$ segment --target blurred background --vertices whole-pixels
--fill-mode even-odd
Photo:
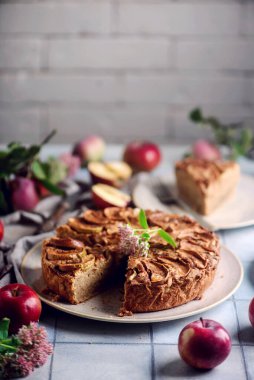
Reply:
[[[146,138],[161,143],[191,142],[198,137],[209,137],[209,131],[201,129],[188,120],[188,112],[198,105],[208,115],[218,116],[223,122],[254,121],[254,1],[214,0],[138,0],[89,0],[51,0],[10,0],[0,2],[0,142],[4,143],[14,139],[23,142],[38,142],[52,129],[58,130],[54,143],[71,143],[89,134],[99,134],[109,142],[126,142],[134,138]]]

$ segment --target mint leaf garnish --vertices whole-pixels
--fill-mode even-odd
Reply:
[[[146,215],[144,210],[142,208],[139,213],[139,223],[143,229],[148,229],[149,227],[147,221]]]
[[[161,228],[158,232],[159,236],[161,237],[172,246],[174,247],[172,248],[176,248],[177,245],[173,237],[167,233],[167,232],[162,229]]]

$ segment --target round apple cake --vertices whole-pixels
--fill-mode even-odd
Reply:
[[[139,219],[139,209],[110,207],[103,210],[87,210],[79,217],[69,219],[67,223],[58,227],[56,231],[57,236],[43,241],[42,256],[42,269],[44,278],[48,288],[69,302],[75,304],[83,302],[102,291],[120,275],[123,267],[125,272],[124,293],[123,303],[119,315],[126,315],[136,312],[144,312],[155,311],[172,308],[200,298],[213,281],[220,258],[220,249],[218,237],[189,217],[157,211],[145,210],[149,227],[153,229],[161,228],[173,237],[176,243],[175,248],[158,235],[151,237],[148,255],[143,256],[136,252],[129,254],[122,249],[120,242],[119,226],[128,225],[134,228],[140,228]]]

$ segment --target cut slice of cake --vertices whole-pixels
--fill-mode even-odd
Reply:
[[[199,213],[205,215],[211,214],[214,210],[223,204],[235,191],[239,179],[240,171],[239,165],[233,161],[207,161],[199,159],[188,158],[177,162],[175,166],[176,182],[179,196],[194,210]]]
[[[82,242],[69,238],[63,238],[53,237],[44,241],[42,251],[42,266],[43,276],[48,288],[49,289],[63,298],[73,304],[78,304],[96,295],[102,288],[111,273],[112,268],[112,257],[106,254],[97,248],[90,249],[85,248]]]

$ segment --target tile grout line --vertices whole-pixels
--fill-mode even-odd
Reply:
[[[237,323],[238,337],[239,345],[241,352],[242,359],[243,361],[244,367],[246,378],[246,380],[250,380],[249,377],[247,367],[245,355],[242,342],[241,343],[240,334],[240,325],[237,310],[236,303],[234,297],[234,296],[232,297],[233,303]]]
[[[244,352],[242,343],[240,337],[240,324],[237,311],[236,302],[234,295],[232,297],[232,301],[235,313],[235,315],[237,326],[237,332],[239,344],[240,349],[243,362],[246,379],[247,380],[249,380],[248,372],[247,369],[246,360]],[[222,240],[225,245],[226,245],[227,239],[225,235],[225,231],[222,231],[221,234]]]
[[[57,324],[58,317],[56,315],[55,320],[54,331],[53,346],[53,350],[54,350],[52,355],[50,364],[49,373],[49,380],[52,380],[52,371],[54,358],[54,354],[56,342],[56,338]]]
[[[151,342],[147,343],[139,343],[135,342],[131,343],[127,342],[122,343],[116,342],[90,342],[86,341],[82,342],[72,341],[57,341],[56,344],[71,345],[95,345],[93,346],[100,345],[106,345],[127,346],[131,346],[135,345],[136,346],[151,346]],[[179,344],[175,343],[153,343],[153,346],[176,346]],[[243,346],[254,346],[254,344],[248,343]],[[232,346],[240,346],[240,344],[238,343],[233,343]]]
[[[151,354],[151,380],[155,380],[155,362],[154,349],[154,345],[153,328],[153,324],[151,323],[149,327],[150,334],[150,338]]]

